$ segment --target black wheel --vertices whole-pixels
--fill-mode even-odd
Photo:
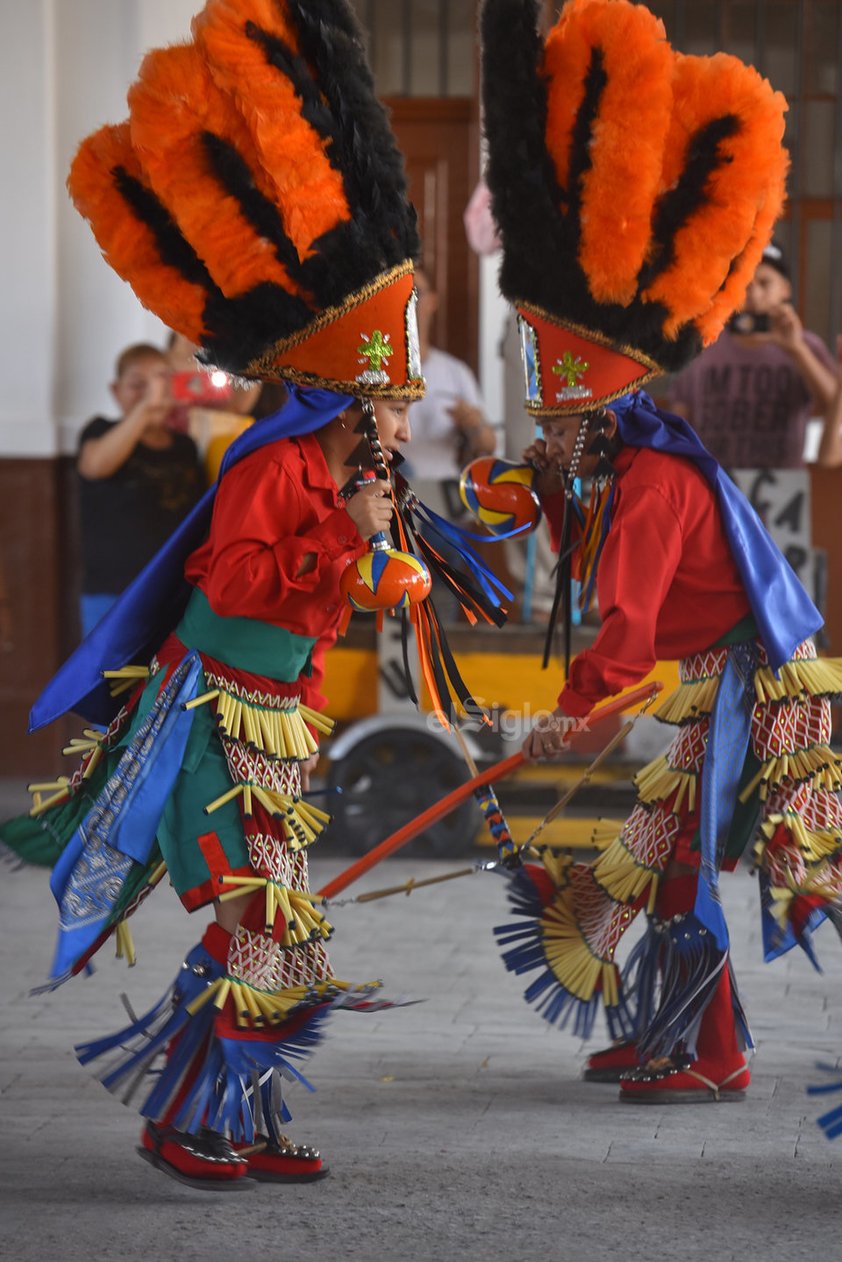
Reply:
[[[386,729],[361,740],[344,758],[329,767],[328,788],[343,790],[330,796],[331,823],[330,832],[333,845],[361,855],[465,781],[470,776],[462,761],[437,738],[424,732],[401,729]],[[406,853],[450,857],[466,853],[471,847],[480,817],[473,797],[406,846]]]

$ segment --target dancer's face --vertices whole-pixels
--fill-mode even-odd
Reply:
[[[390,463],[394,453],[401,451],[402,445],[411,441],[409,414],[411,402],[406,400],[392,400],[384,399],[374,401],[374,412],[381,444],[386,460]]]
[[[561,469],[569,469],[577,436],[583,420],[581,414],[564,417],[550,417],[540,421],[546,448],[546,458],[548,465]],[[600,457],[587,454],[596,431],[588,431],[577,474],[587,477],[595,471]],[[616,429],[616,422],[612,413],[607,412],[612,424],[605,432],[612,435]]]

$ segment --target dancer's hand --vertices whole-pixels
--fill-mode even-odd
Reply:
[[[301,782],[301,789],[302,793],[309,792],[311,776],[315,771],[319,760],[319,753],[317,752],[299,763],[299,767]]]
[[[391,521],[393,510],[389,484],[382,478],[365,483],[346,501],[346,510],[363,539],[369,539],[379,532],[387,530]]]
[[[523,458],[524,462],[531,465],[536,471],[535,491],[542,497],[556,494],[563,489],[563,482],[560,467],[556,464],[549,461],[547,457],[547,446],[545,440],[537,437],[523,452]]]
[[[538,720],[523,743],[522,750],[525,759],[530,762],[549,759],[558,756],[567,750],[571,731],[576,724],[576,720],[569,717],[557,707],[553,712],[545,715]]]

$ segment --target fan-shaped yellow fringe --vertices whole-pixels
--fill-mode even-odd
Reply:
[[[570,908],[559,897],[545,912],[540,924],[546,963],[561,986],[578,999],[589,1002],[600,987],[605,1006],[615,1006],[619,1001],[619,971],[614,963],[595,956],[589,947]]]
[[[758,702],[780,701],[789,698],[793,699],[805,694],[812,696],[832,695],[842,692],[842,659],[820,659],[789,661],[780,668],[780,678],[776,678],[769,667],[764,667],[755,672],[755,691]]]
[[[320,938],[327,940],[333,932],[333,927],[322,913],[317,910],[317,905],[324,902],[321,896],[283,886],[270,879],[255,876],[251,877],[224,876],[221,882],[230,888],[219,896],[220,903],[238,897],[247,892],[265,891],[266,908],[265,913],[265,928],[282,947],[293,947]],[[282,934],[277,934],[274,929],[279,919],[285,928]]]
[[[683,683],[667,697],[655,712],[655,717],[663,722],[675,725],[679,725],[688,720],[709,715],[712,711],[719,685],[719,677],[710,677],[694,681]]]
[[[746,801],[755,790],[759,790],[761,801],[766,799],[770,785],[774,786],[787,777],[797,783],[810,781],[813,789],[825,789],[833,791],[842,787],[842,766],[833,751],[827,745],[817,745],[806,749],[771,757],[765,761],[756,775],[743,790],[740,796],[741,801]]]
[[[554,851],[549,848],[541,849],[540,857],[543,865],[554,885],[559,892],[566,888],[569,883],[569,872],[573,862],[572,858],[569,854]]]
[[[333,978],[327,981],[304,986],[300,985],[275,992],[260,990],[239,979],[221,977],[209,986],[188,1006],[187,1010],[192,1016],[211,1000],[218,1009],[222,1009],[230,995],[234,1006],[238,1025],[242,1027],[280,1024],[295,1009],[304,1003],[311,1005],[334,997],[336,992],[364,991],[374,989],[381,985],[378,981],[359,986]]]
[[[239,783],[204,808],[205,813],[209,815],[242,794],[244,814],[249,817],[253,812],[254,799],[272,816],[282,816],[284,829],[287,843],[293,851],[309,846],[323,829],[330,817],[326,812],[302,800],[250,783]]]
[[[801,892],[821,893],[822,872],[827,868],[829,862],[837,859],[842,852],[842,834],[826,830],[811,830],[805,827],[802,817],[788,809],[784,814],[778,813],[772,815],[761,825],[758,839],[753,849],[754,860],[758,867],[763,865],[767,846],[779,826],[783,825],[794,840],[808,868],[812,869],[808,880],[797,886],[793,882],[791,886]]]
[[[634,779],[640,801],[646,804],[666,800],[672,793],[676,794],[673,810],[677,815],[685,803],[688,811],[695,809],[697,779],[697,773],[676,769],[670,766],[666,755],[662,755],[643,768]]]
[[[270,758],[286,760],[304,760],[319,750],[307,724],[326,734],[331,734],[335,723],[300,703],[294,703],[283,709],[263,707],[244,700],[236,695],[221,689],[213,689],[188,704],[188,708],[207,703],[214,703],[222,734],[232,740],[239,740]]]
[[[653,910],[660,880],[660,873],[641,864],[626,847],[621,832],[604,850],[593,866],[593,876],[598,885],[617,903],[632,904],[649,889],[648,910]]]
[[[804,853],[808,863],[820,863],[830,858],[835,858],[842,854],[842,834],[824,830],[810,830],[804,829],[805,836],[804,845]]]

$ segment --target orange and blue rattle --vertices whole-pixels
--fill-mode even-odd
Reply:
[[[506,536],[514,533],[527,534],[534,530],[540,522],[542,513],[540,502],[534,486],[537,471],[531,466],[492,457],[475,458],[462,472],[459,485],[460,497],[467,508],[492,534]]]
[[[379,532],[370,539],[369,551],[347,566],[340,580],[341,591],[353,609],[362,612],[374,612],[402,609],[422,602],[431,590],[431,575],[423,561],[411,554],[392,547],[383,533]],[[361,478],[361,485],[373,479],[375,475],[369,471]]]

